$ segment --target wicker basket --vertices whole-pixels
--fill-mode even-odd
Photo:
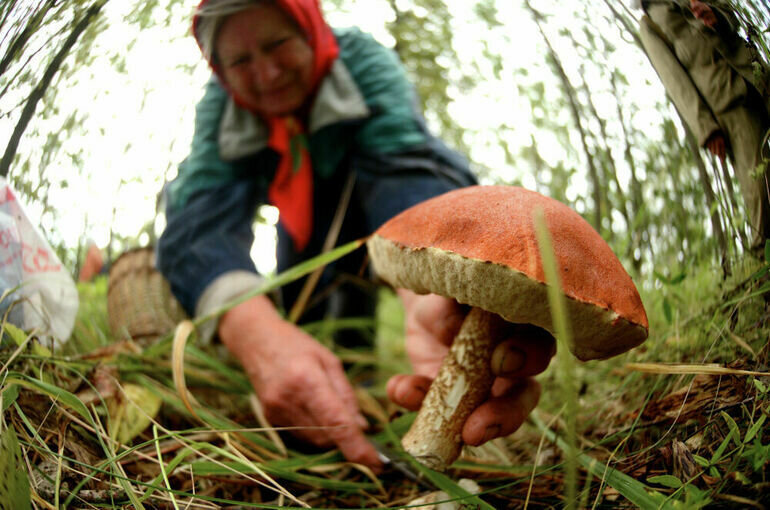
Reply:
[[[129,337],[141,344],[148,344],[171,331],[177,323],[185,318],[185,313],[171,293],[169,284],[155,268],[155,256],[152,247],[144,247],[125,252],[113,263],[110,270],[107,297],[108,317],[111,330],[117,339]]]

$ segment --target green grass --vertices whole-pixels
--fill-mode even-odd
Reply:
[[[0,397],[2,444],[19,458],[8,494],[29,491],[36,507],[184,508],[189,504],[266,508],[289,507],[339,508],[402,507],[427,489],[391,469],[379,477],[343,462],[338,453],[311,451],[282,434],[289,447],[285,454],[252,415],[248,398],[250,387],[241,369],[217,346],[186,345],[185,372],[187,386],[201,404],[195,410],[204,423],[196,421],[185,408],[172,383],[170,352],[163,342],[147,351],[124,349],[92,358],[79,355],[115,343],[106,323],[106,280],[99,280],[80,286],[81,306],[72,340],[59,352],[46,352],[20,331],[5,327],[14,344],[0,351]],[[712,364],[768,372],[768,330],[760,284],[751,278],[765,269],[765,261],[747,260],[724,282],[718,269],[702,266],[661,270],[659,279],[639,283],[651,323],[650,338],[642,347],[610,360],[575,364],[574,440],[578,450],[574,504],[581,508],[747,508],[767,505],[770,492],[770,378],[741,375],[707,376],[677,373],[652,374],[629,370],[626,363]],[[538,409],[517,434],[471,449],[446,475],[424,474],[431,484],[467,503],[495,507],[565,507],[566,465],[570,428],[564,414],[563,359],[557,357],[539,379],[545,388]],[[384,399],[384,383],[391,375],[406,369],[400,305],[393,292],[382,290],[376,318],[310,325],[306,331],[326,337],[340,326],[374,330],[377,342],[372,350],[337,351],[348,363],[350,379],[368,396],[367,412],[377,438],[394,446],[411,418]],[[133,406],[120,392],[129,384],[147,391],[163,402],[159,412],[143,417],[144,405]],[[143,431],[121,445],[113,440],[118,411],[149,423]],[[482,490],[475,504],[455,482],[463,477],[476,479]],[[48,478],[48,485],[39,486],[39,478]]]

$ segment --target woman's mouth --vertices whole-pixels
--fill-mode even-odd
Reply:
[[[290,91],[292,87],[292,83],[288,83],[283,85],[272,87],[269,89],[261,92],[260,95],[268,97],[280,95]]]

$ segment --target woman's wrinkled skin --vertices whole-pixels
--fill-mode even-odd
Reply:
[[[264,117],[284,116],[293,113],[302,106],[311,91],[313,53],[300,30],[285,13],[275,6],[263,3],[227,18],[218,32],[216,44],[216,56],[224,79],[233,94],[246,106]]]
[[[382,468],[377,452],[364,436],[367,423],[359,410],[352,386],[348,381],[340,361],[332,352],[302,330],[282,318],[265,296],[257,296],[235,307],[226,313],[220,322],[219,334],[222,341],[241,363],[263,405],[266,417],[273,426],[300,427],[292,432],[297,436],[319,447],[337,446],[348,460],[369,466],[376,470]]]

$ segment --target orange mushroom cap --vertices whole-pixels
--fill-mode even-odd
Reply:
[[[551,235],[574,338],[571,350],[581,360],[606,358],[623,352],[641,343],[647,338],[648,322],[644,308],[634,283],[610,248],[596,231],[577,213],[562,203],[523,188],[507,186],[476,186],[452,191],[419,204],[403,212],[380,227],[367,243],[375,271],[384,279],[396,287],[408,288],[419,293],[437,293],[500,315],[510,322],[533,324],[554,333],[548,301],[543,268],[536,236],[533,213],[538,208],[542,209]]]

